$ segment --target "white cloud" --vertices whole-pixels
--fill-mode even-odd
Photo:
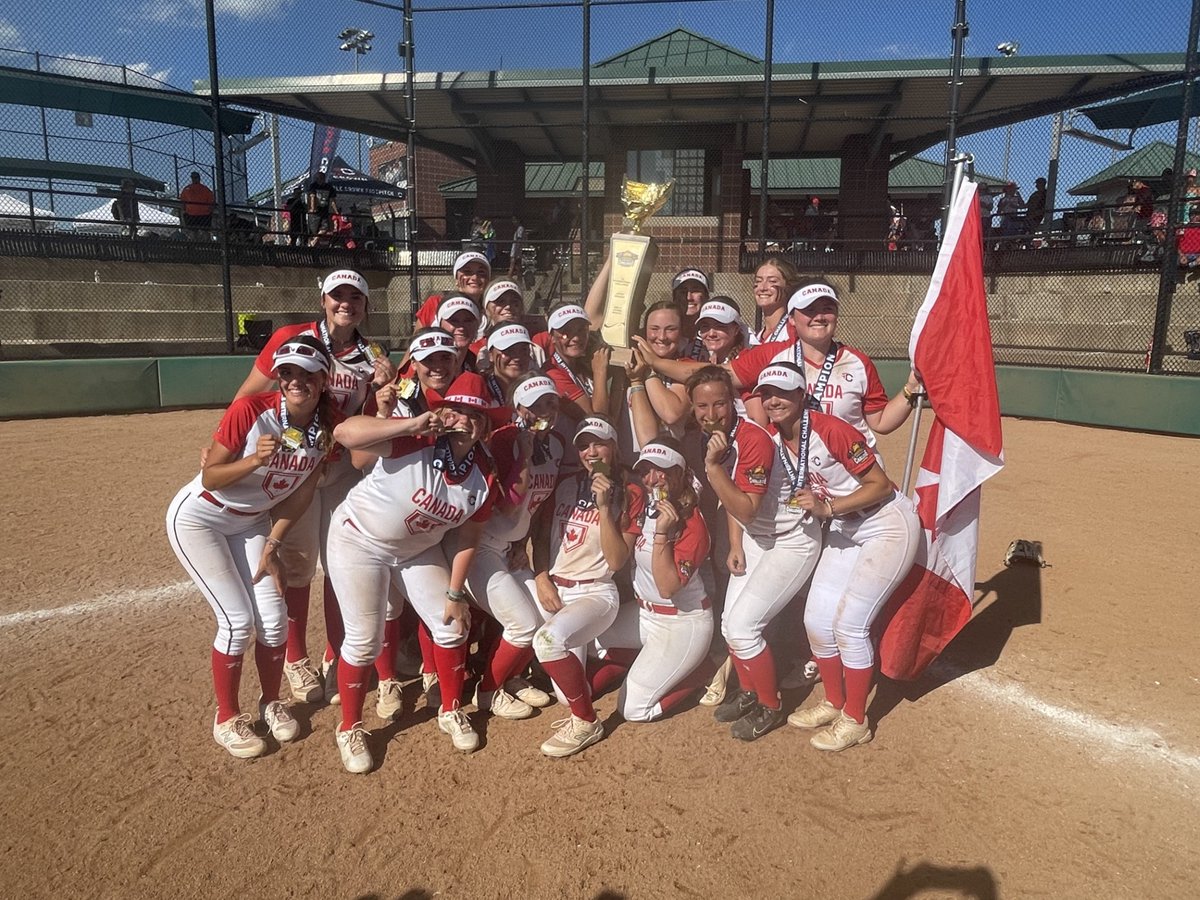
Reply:
[[[204,0],[146,0],[136,9],[135,18],[141,21],[158,24],[173,23],[191,27],[204,27]],[[295,0],[215,0],[214,7],[217,18],[229,18],[244,22],[273,19],[277,18],[293,4]]]
[[[17,26],[6,20],[0,18],[0,47],[12,49],[23,49],[21,33]]]
[[[885,56],[896,58],[922,58],[924,54],[922,48],[915,44],[909,43],[901,43],[900,42],[887,44],[880,48],[880,52]]]
[[[120,64],[106,62],[103,57],[77,54],[69,54],[63,57],[43,57],[42,65],[44,70],[77,77],[110,82],[127,82],[133,85],[148,87],[161,87],[163,82],[167,82],[171,72],[170,68],[158,69],[148,62],[140,62],[124,65],[124,72]]]

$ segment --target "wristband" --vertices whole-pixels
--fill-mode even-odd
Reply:
[[[646,380],[648,381],[653,378],[654,379],[662,380],[660,375],[656,371],[652,371],[646,376]]]
[[[827,497],[825,500],[825,504],[827,508],[830,519],[836,516],[834,511],[833,502],[831,498]]]
[[[452,602],[467,602],[467,596],[465,590],[460,589],[456,590],[450,588],[446,593],[447,598]]]
[[[666,545],[671,542],[668,535],[656,533],[653,542],[656,545]]]
[[[640,382],[630,383],[630,393],[645,392],[646,389],[644,384]]]
[[[267,546],[277,548],[282,546],[282,541],[274,538],[268,537],[266,540]]]

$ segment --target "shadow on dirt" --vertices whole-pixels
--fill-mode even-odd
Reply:
[[[950,896],[983,900],[999,900],[998,884],[991,870],[985,866],[967,867],[945,867],[922,861],[909,867],[905,860],[901,859],[893,876],[870,900],[902,900],[924,894],[928,891],[937,891],[939,896]]]

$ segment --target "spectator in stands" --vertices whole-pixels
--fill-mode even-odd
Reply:
[[[182,205],[182,225],[191,238],[198,239],[205,237],[211,227],[213,212],[215,205],[215,195],[201,180],[200,172],[192,171],[190,175],[190,183],[178,194]]]
[[[140,215],[133,179],[126,178],[121,181],[119,193],[111,208],[114,219],[128,224],[128,232],[130,237],[136,237]]]
[[[1194,272],[1200,265],[1200,207],[1194,206],[1188,212],[1188,224],[1178,229],[1177,242],[1179,253],[1179,266]]]
[[[309,234],[307,222],[308,207],[303,185],[298,183],[291,194],[284,203],[288,218],[288,227],[287,231],[290,246],[307,245]]]
[[[521,250],[524,244],[526,233],[525,227],[519,217],[515,213],[512,217],[512,224],[513,230],[508,273],[509,278],[517,278],[521,273]]]
[[[1047,184],[1046,179],[1038,177],[1035,181],[1035,191],[1031,193],[1026,204],[1026,219],[1028,230],[1032,232],[1038,231],[1042,226],[1046,210],[1046,192]]]
[[[985,238],[987,237],[992,227],[993,204],[994,200],[993,196],[981,187],[978,193],[982,231]]]
[[[325,171],[318,171],[308,189],[307,199],[308,219],[308,230],[313,236],[311,242],[315,243],[320,235],[332,231],[332,217],[338,213],[335,189],[328,183]]]
[[[1005,186],[1002,194],[997,204],[996,211],[1000,218],[1000,237],[1005,238],[1010,238],[1020,235],[1023,230],[1023,223],[1020,213],[1025,204],[1015,182],[1009,181]]]
[[[1150,187],[1141,179],[1133,179],[1130,183],[1129,190],[1135,200],[1135,226],[1140,230],[1146,230],[1154,208],[1154,194]]]
[[[1132,242],[1137,208],[1137,200],[1135,194],[1130,190],[1116,208],[1112,217],[1112,225],[1111,230],[1114,238],[1128,242]]]
[[[1183,194],[1185,206],[1189,209],[1188,215],[1190,216],[1190,209],[1200,205],[1200,185],[1197,185],[1197,170],[1191,167],[1186,174]]]

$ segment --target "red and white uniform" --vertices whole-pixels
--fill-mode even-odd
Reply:
[[[337,353],[330,352],[333,359],[333,369],[330,375],[328,391],[334,398],[341,413],[346,416],[357,414],[371,390],[371,384],[374,377],[374,368],[363,352],[366,343],[364,339],[361,346],[357,343]],[[254,366],[263,376],[273,379],[273,357],[276,350],[290,339],[301,336],[308,336],[321,340],[320,323],[313,322],[281,327],[274,332],[266,345],[256,358]]]
[[[785,311],[784,315],[774,328],[768,331],[765,327],[756,332],[752,331],[747,336],[747,346],[752,347],[780,342],[792,343],[796,340],[797,336],[789,314]]]
[[[888,397],[872,361],[861,351],[839,344],[832,371],[820,398],[821,411],[846,421],[861,432],[873,450],[877,440],[866,420],[866,414],[880,411],[887,405]],[[772,363],[781,361],[800,364],[799,355],[803,360],[809,395],[814,397],[824,361],[803,356],[800,342],[777,342],[760,346],[742,353],[729,364],[733,372],[743,385],[754,385],[763,370]]]
[[[653,577],[652,562],[655,520],[643,515],[641,521],[631,522],[628,532],[637,535],[633,554],[635,603],[622,605],[613,625],[595,640],[602,658],[619,649],[639,651],[626,676],[619,695],[618,706],[627,721],[652,721],[663,716],[662,700],[695,671],[705,658],[711,642],[713,623],[711,608],[699,571],[708,555],[710,543],[707,526],[698,508],[694,508],[673,545],[673,558],[681,586],[670,600],[662,596]]]
[[[470,520],[484,522],[490,516],[494,499],[494,473],[490,459],[482,447],[476,444],[458,475],[434,466],[439,457],[438,442],[431,438],[397,438],[362,481],[356,484],[334,514],[329,540],[330,572],[346,626],[341,658],[352,666],[369,666],[381,650],[389,590],[394,587],[411,603],[430,630],[438,646],[459,647],[468,637],[442,621],[450,573],[440,542],[448,532]]]
[[[230,656],[241,656],[255,630],[259,641],[274,648],[286,642],[287,616],[284,600],[270,577],[251,585],[250,576],[256,571],[271,527],[269,510],[298,489],[317,469],[325,453],[311,444],[307,438],[297,451],[280,446],[266,466],[259,466],[239,481],[212,492],[204,488],[200,474],[178,492],[167,511],[167,529],[172,548],[215,612],[219,626],[213,648]],[[226,411],[213,437],[239,460],[254,454],[260,436],[282,436],[283,428],[279,414],[282,396],[274,391],[236,399]],[[301,428],[309,423],[289,423]]]
[[[549,572],[565,608],[553,614],[543,612],[548,621],[535,634],[534,645],[538,660],[545,662],[563,659],[571,652],[583,663],[587,645],[611,626],[618,612],[619,598],[613,572],[600,549],[600,517],[605,514],[619,516],[618,529],[623,532],[641,517],[644,507],[644,495],[640,485],[626,481],[620,492],[620,504],[615,496],[607,512],[591,504],[590,476],[582,471],[561,479],[553,495],[547,502],[551,504],[551,563]]]
[[[477,604],[499,622],[503,628],[503,639],[516,647],[531,647],[535,631],[543,622],[537,603],[532,571],[528,569],[513,570],[509,563],[509,552],[514,543],[523,543],[529,534],[532,517],[554,492],[563,455],[563,442],[557,433],[550,432],[543,445],[544,453],[526,462],[529,472],[529,487],[515,507],[505,512],[496,507],[486,525],[468,575],[467,586]],[[488,443],[497,469],[498,495],[513,499],[513,484],[520,475],[518,429],[514,424],[496,430]]]
[[[892,496],[873,506],[832,519],[821,556],[810,587],[805,612],[805,624],[814,655],[818,660],[839,656],[847,669],[870,669],[874,663],[874,651],[869,629],[891,593],[907,575],[913,563],[920,536],[920,524],[911,500],[894,490]],[[809,487],[820,499],[846,497],[859,488],[859,480],[878,460],[861,435],[842,420],[813,412],[813,435],[809,451]]]

